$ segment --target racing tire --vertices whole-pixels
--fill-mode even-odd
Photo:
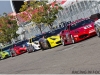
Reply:
[[[16,52],[14,51],[12,52],[11,53],[11,57],[13,57],[17,56]]]
[[[33,48],[33,52],[35,52],[36,51],[34,47]]]
[[[99,38],[100,36],[100,32],[98,28],[96,28],[96,33]]]
[[[71,35],[71,40],[73,45],[75,42],[74,37]]]
[[[32,47],[27,49],[27,51],[28,53],[35,52],[35,50],[33,46]]]
[[[10,57],[14,57],[12,55],[12,50],[10,48]]]
[[[44,51],[45,50],[40,42],[39,43],[42,51]]]
[[[2,60],[3,59],[1,53],[0,56],[0,60]]]
[[[61,37],[61,43],[64,47],[66,45],[63,39]]]
[[[51,46],[48,40],[47,39],[47,44],[49,49],[51,49]]]
[[[32,53],[31,52],[28,48],[27,51],[28,53]]]

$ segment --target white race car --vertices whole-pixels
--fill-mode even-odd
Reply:
[[[29,53],[34,51],[42,49],[41,48],[39,42],[40,41],[35,41],[33,40],[34,38],[35,37],[31,38],[30,38],[28,43],[27,41],[27,47],[28,45],[27,50],[28,54]],[[31,45],[31,46],[30,47],[30,45]]]
[[[39,41],[33,41],[35,42],[30,41],[26,43],[29,45],[31,44],[34,48],[36,50],[40,50],[41,49],[40,46]]]

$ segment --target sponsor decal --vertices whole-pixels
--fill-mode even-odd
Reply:
[[[83,29],[87,29],[92,27],[92,25],[88,25],[83,27],[85,28]]]

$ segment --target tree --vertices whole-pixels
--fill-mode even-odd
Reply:
[[[3,16],[0,16],[0,34],[1,38],[0,36],[0,42],[3,43],[10,42],[12,37],[13,38],[14,38],[18,36],[16,33],[17,28],[18,30],[17,21],[15,20],[11,20],[10,16],[7,16],[6,12],[5,14],[4,12]]]
[[[55,15],[57,15],[59,10],[62,10],[62,7],[59,6],[59,4],[55,4],[55,6],[50,5],[52,4],[47,4],[47,1],[36,1],[32,0],[34,1],[31,0],[30,3],[27,4],[27,2],[23,5],[22,6],[20,9],[21,13],[24,9],[25,12],[25,10],[26,9],[26,11],[28,11],[29,14],[33,14],[31,15],[32,19],[31,20],[36,23],[37,26],[40,30],[42,34],[41,26],[41,23],[47,24],[52,30],[53,23],[57,18],[57,16]],[[25,7],[26,7],[28,8],[26,8]]]

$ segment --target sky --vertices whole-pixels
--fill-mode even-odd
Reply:
[[[2,1],[4,0],[0,1],[0,15],[3,15],[4,12],[9,13],[13,12],[12,11],[10,3],[10,1]]]

